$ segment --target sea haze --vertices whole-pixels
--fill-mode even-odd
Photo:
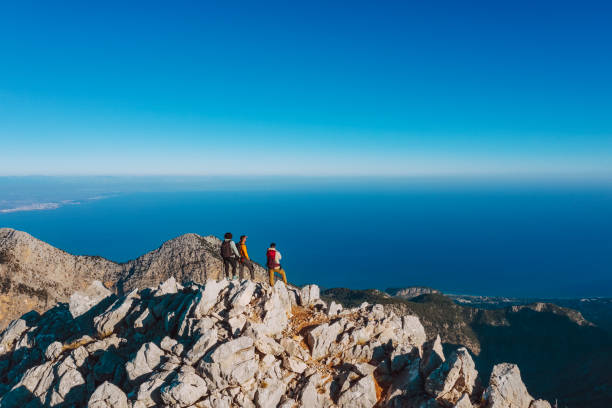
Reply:
[[[380,288],[425,284],[451,293],[531,297],[567,297],[612,296],[612,187],[602,183],[585,185],[542,182],[522,183],[505,180],[489,181],[370,179],[240,179],[207,178],[139,179],[98,178],[90,179],[0,178],[0,200],[6,209],[12,208],[11,199],[26,207],[47,203],[60,203],[45,210],[0,212],[0,226],[23,230],[51,244],[74,254],[100,255],[115,261],[124,261],[138,256],[183,233],[213,234],[220,237],[226,231],[249,236],[249,252],[256,261],[263,262],[266,245],[274,240],[283,254],[283,262],[290,280],[298,284],[315,282],[325,287]],[[46,187],[41,189],[33,188],[36,183]]]

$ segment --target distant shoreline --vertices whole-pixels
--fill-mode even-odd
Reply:
[[[0,214],[6,214],[20,212],[38,211],[53,210],[58,209],[65,206],[72,205],[79,205],[86,201],[94,201],[112,197],[116,195],[109,195],[107,196],[96,196],[92,197],[82,200],[64,200],[56,202],[38,202],[21,204],[17,205],[13,204],[13,206],[10,205],[5,208],[0,208]]]

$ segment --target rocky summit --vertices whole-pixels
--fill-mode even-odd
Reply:
[[[348,408],[393,407],[471,407],[520,408],[551,407],[548,403],[531,397],[521,379],[519,368],[512,364],[497,364],[488,379],[480,379],[469,351],[461,347],[445,356],[439,336],[427,342],[425,331],[418,317],[410,315],[400,317],[378,305],[364,304],[351,309],[332,302],[328,304],[319,298],[319,288],[312,284],[299,289],[277,282],[275,286],[249,280],[213,280],[182,285],[171,277],[157,286],[132,290],[120,296],[114,295],[100,281],[71,296],[69,302],[57,305],[41,315],[34,310],[11,322],[0,336],[0,407],[7,407],[169,407],[344,407]]]
[[[0,329],[4,329],[10,321],[33,309],[42,313],[59,302],[67,302],[73,292],[84,290],[95,280],[101,281],[105,287],[118,294],[124,294],[135,288],[153,286],[173,276],[180,282],[189,281],[203,283],[208,279],[220,279],[222,272],[222,261],[218,252],[222,241],[213,236],[202,236],[195,234],[185,234],[164,243],[158,248],[133,260],[123,263],[116,263],[98,256],[75,256],[37,239],[25,232],[7,228],[0,228]],[[255,264],[255,280],[267,280],[265,269]]]

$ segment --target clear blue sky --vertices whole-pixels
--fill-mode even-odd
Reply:
[[[0,174],[373,174],[437,174],[582,175],[593,177],[612,176],[612,2],[519,1],[317,2],[207,2],[153,1],[137,2],[19,1],[0,3]]]

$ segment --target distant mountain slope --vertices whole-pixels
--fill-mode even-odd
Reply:
[[[95,279],[105,282],[116,282],[121,275],[121,266],[100,257],[80,256],[71,255],[35,238],[24,232],[3,228],[0,233],[0,328],[4,328],[13,319],[31,310],[45,311],[56,303],[66,301],[74,291],[84,289]]]
[[[424,294],[437,294],[441,293],[440,291],[432,288],[420,286],[410,286],[412,287],[398,288],[389,288],[384,291],[390,295],[408,300]]]
[[[220,240],[213,236],[202,237],[196,234],[186,234],[166,242],[159,248],[131,261],[121,264],[96,256],[75,256],[39,240],[24,232],[2,227],[0,231],[0,329],[4,328],[11,320],[31,310],[43,312],[58,302],[66,302],[73,292],[84,289],[94,280],[100,280],[109,288],[119,294],[125,293],[136,287],[143,288],[156,285],[172,276],[181,282],[191,281],[202,284],[209,278],[218,278],[222,272],[222,262],[219,254]],[[265,270],[257,265],[256,270],[256,279],[265,280]]]

